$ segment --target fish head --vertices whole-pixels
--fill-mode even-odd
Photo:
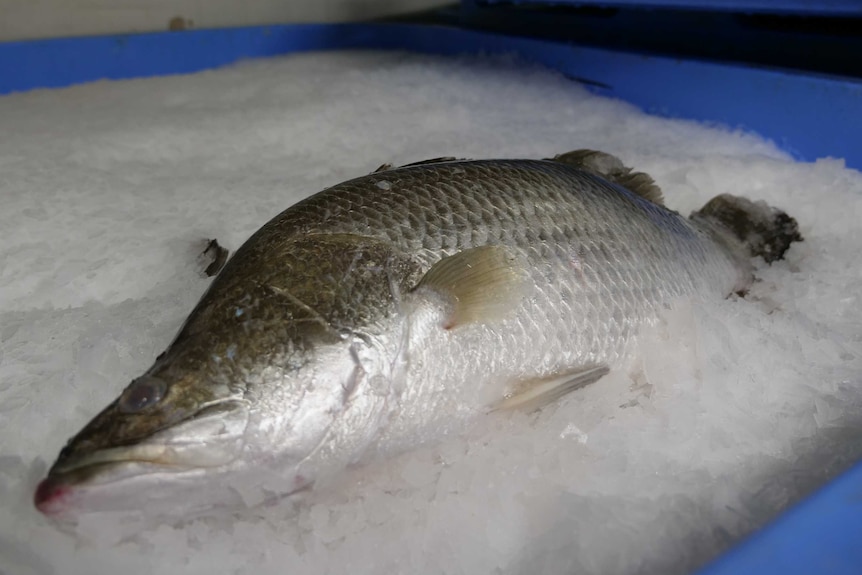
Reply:
[[[115,400],[98,414],[65,445],[48,474],[35,491],[35,504],[45,515],[56,515],[80,509],[135,508],[141,505],[132,494],[148,491],[151,498],[153,484],[166,492],[185,485],[190,488],[196,476],[207,470],[227,469],[241,456],[251,409],[241,389],[217,384],[205,370],[180,368],[170,362],[159,362],[148,372],[132,381]]]
[[[240,502],[231,488],[249,489],[253,483],[273,494],[284,494],[306,488],[315,478],[317,459],[331,457],[331,448],[325,441],[350,404],[349,395],[364,374],[348,344],[340,341],[321,344],[293,359],[297,366],[269,368],[248,373],[249,380],[239,386],[217,385],[212,377],[190,372],[172,376],[170,369],[152,370],[132,381],[122,393],[68,442],[35,493],[35,506],[46,515],[62,518],[93,511],[145,510],[157,514],[180,507],[202,509]],[[343,438],[349,431],[334,434]]]
[[[379,422],[389,389],[389,363],[375,338],[343,325],[371,324],[391,311],[391,301],[381,297],[380,310],[359,310],[354,304],[338,307],[330,302],[338,291],[292,285],[286,280],[280,284],[215,284],[187,321],[174,342],[146,373],[131,382],[119,396],[68,442],[35,493],[35,504],[44,514],[59,517],[84,511],[146,508],[153,511],[160,505],[169,511],[178,505],[206,508],[232,504],[239,486],[241,502],[248,502],[244,491],[254,486],[279,497],[309,486],[326,468],[348,465],[353,454],[368,444]],[[386,278],[377,280],[388,293]]]

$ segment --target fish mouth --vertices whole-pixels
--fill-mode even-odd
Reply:
[[[226,450],[216,450],[210,453],[178,452],[165,445],[139,445],[126,448],[113,448],[102,450],[55,465],[37,487],[34,494],[34,504],[39,511],[48,516],[56,516],[67,510],[76,499],[85,492],[94,492],[114,484],[120,484],[127,480],[150,476],[162,481],[166,479],[225,465],[234,459],[234,454]]]
[[[61,516],[84,492],[94,492],[103,487],[145,477],[152,477],[161,483],[192,473],[227,466],[236,459],[242,448],[244,433],[248,420],[247,409],[229,409],[227,405],[221,405],[219,410],[208,408],[175,426],[158,432],[138,443],[105,448],[60,458],[51,468],[46,478],[39,483],[34,494],[34,506],[46,516]]]
[[[34,504],[39,511],[48,516],[56,515],[65,510],[69,502],[82,486],[87,487],[117,482],[127,477],[138,476],[148,471],[152,472],[165,469],[165,465],[156,460],[152,461],[137,459],[118,459],[111,461],[106,461],[91,463],[82,463],[76,466],[66,465],[59,469],[54,468],[49,472],[48,476],[39,483],[34,494]]]
[[[34,504],[39,511],[48,516],[58,515],[68,507],[70,503],[82,490],[118,482],[128,478],[161,472],[174,472],[191,469],[189,465],[178,465],[158,455],[157,450],[149,450],[140,445],[129,449],[114,448],[101,451],[55,465],[37,487],[34,494]],[[152,458],[146,458],[146,451],[152,451]]]
[[[66,461],[58,461],[50,471],[49,476],[66,476],[72,478],[76,478],[78,482],[91,478],[100,470],[118,463],[147,463],[159,465],[170,465],[175,464],[168,451],[168,445],[156,445],[142,444],[137,445],[104,449],[88,454],[72,458]]]

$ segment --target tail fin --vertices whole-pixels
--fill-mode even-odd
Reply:
[[[780,210],[769,206],[764,202],[753,202],[747,199],[727,194],[722,194],[712,199],[700,210],[692,213],[692,219],[702,219],[718,226],[742,243],[752,257],[761,256],[768,263],[781,259],[793,241],[804,241],[799,232],[796,220]]]

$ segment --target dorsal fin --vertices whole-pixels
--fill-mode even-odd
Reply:
[[[385,163],[372,172],[372,174],[391,170],[394,168],[393,164],[389,163]]]
[[[648,174],[634,171],[624,165],[620,159],[615,156],[603,152],[585,149],[581,149],[555,156],[552,160],[573,166],[579,169],[593,174],[624,187],[634,193],[656,204],[663,205],[662,191]]]
[[[444,163],[446,162],[459,161],[459,159],[454,157],[441,157],[414,162],[397,167],[390,163],[383,164],[372,173],[383,172],[406,167],[410,167],[428,164]]]
[[[409,167],[428,164],[444,163],[445,162],[459,161],[459,159],[454,157],[440,157],[419,161],[406,164],[399,167]],[[460,160],[463,161],[463,159]]]

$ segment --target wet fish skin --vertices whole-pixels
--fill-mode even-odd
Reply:
[[[689,220],[595,173],[620,182],[645,181],[613,161],[597,170],[578,154],[556,160],[440,161],[381,171],[331,187],[285,210],[255,233],[226,264],[166,352],[66,446],[36,496],[39,508],[50,513],[84,502],[69,495],[112,480],[132,463],[143,467],[137,475],[196,474],[190,485],[199,490],[200,482],[253,481],[261,468],[273,471],[274,492],[291,492],[337,472],[349,464],[384,456],[461,429],[464,422],[531,389],[541,389],[538,402],[588,382],[620,362],[639,327],[655,319],[659,309],[688,294],[719,297],[744,289],[752,279],[743,225],[729,226],[725,214],[741,217],[753,208],[769,222],[774,219],[768,206],[732,210],[708,209]],[[799,235],[793,222],[783,235]],[[217,429],[228,416],[233,423]]]

